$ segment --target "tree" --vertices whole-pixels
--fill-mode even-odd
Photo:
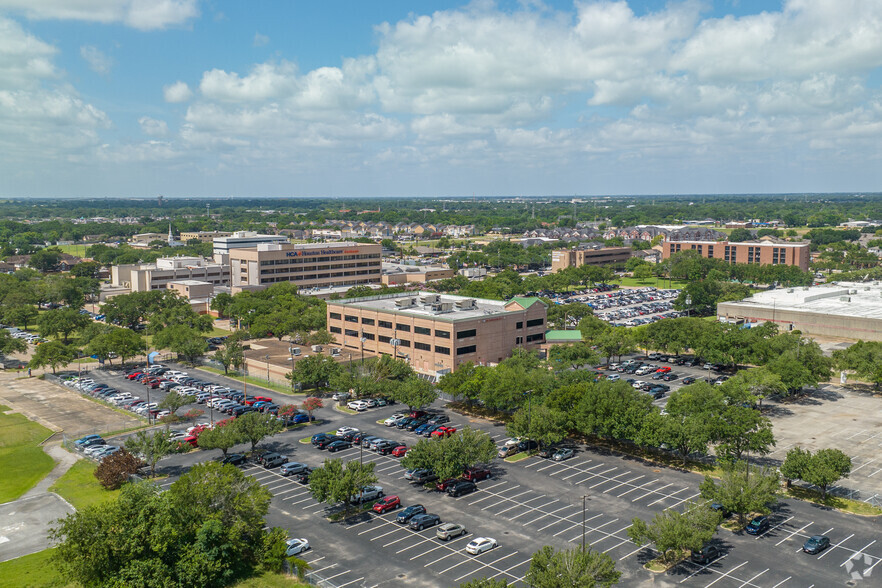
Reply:
[[[122,363],[146,352],[146,342],[143,336],[130,329],[118,328],[110,331],[107,335],[107,344],[111,352],[117,355]]]
[[[19,353],[25,353],[28,349],[28,344],[22,339],[12,337],[9,331],[2,329],[0,332],[0,355],[5,354],[18,352]]]
[[[197,329],[181,324],[176,324],[163,329],[156,334],[153,339],[153,345],[159,349],[167,349],[181,356],[187,361],[193,363],[197,359],[204,354],[207,349],[207,344],[203,336]]]
[[[634,350],[635,346],[632,338],[628,330],[624,327],[614,327],[601,333],[595,340],[598,349],[606,359],[607,364],[612,357],[619,357]]]
[[[438,394],[433,384],[419,377],[413,376],[394,387],[391,395],[396,401],[406,405],[412,410],[419,409],[432,403],[437,399]]]
[[[783,394],[787,393],[787,387],[782,381],[780,376],[764,366],[740,371],[734,376],[725,382],[722,387],[724,395],[735,401],[752,403],[758,402],[761,410],[762,400],[770,396]]]
[[[227,312],[233,302],[233,297],[228,293],[224,292],[220,292],[213,298],[210,304],[211,310],[215,310],[222,317],[227,315]]]
[[[326,355],[316,354],[301,359],[296,362],[294,369],[285,376],[294,383],[298,383],[304,388],[313,388],[318,391],[330,381],[334,375],[341,371],[341,366],[336,360]]]
[[[180,394],[174,390],[167,393],[165,397],[162,401],[158,403],[158,407],[169,411],[171,415],[175,415],[178,409],[194,401],[194,395],[186,395]]]
[[[313,418],[312,414],[314,410],[318,409],[323,408],[323,403],[321,399],[316,397],[307,397],[302,404],[302,409],[307,411],[309,419],[312,420]]]
[[[840,370],[853,370],[858,377],[871,382],[878,388],[882,382],[882,342],[861,340],[843,350],[837,350],[833,352],[833,359]]]
[[[36,307],[31,304],[14,304],[4,303],[5,307],[2,311],[3,315],[3,321],[10,324],[26,328],[38,315]]]
[[[799,479],[816,486],[820,489],[822,499],[826,499],[828,487],[842,478],[847,478],[851,471],[852,465],[851,458],[838,449],[822,449],[813,454],[809,451],[797,447],[789,451],[781,468],[781,473],[790,480]]]
[[[128,480],[131,475],[136,473],[144,463],[123,448],[103,459],[94,472],[95,476],[104,488],[108,490],[115,490],[119,488]]]
[[[233,426],[238,429],[240,434],[244,440],[251,443],[251,451],[253,452],[257,444],[266,437],[272,436],[281,431],[284,427],[283,423],[272,414],[268,413],[251,412],[234,419]]]
[[[593,310],[589,305],[580,303],[572,303],[560,304],[548,303],[547,323],[554,326],[559,329],[566,329],[570,328],[570,324],[577,324],[584,318],[593,315]]]
[[[102,265],[97,262],[92,261],[88,262],[84,262],[77,264],[71,268],[71,274],[77,277],[90,278],[98,278]]]
[[[599,356],[590,346],[582,342],[569,345],[556,345],[551,347],[549,351],[549,357],[552,363],[557,364],[557,368],[568,368],[575,369],[587,365],[592,366],[598,364],[600,359]]]
[[[310,473],[309,480],[310,493],[316,501],[331,505],[340,503],[344,503],[344,508],[348,513],[351,507],[350,499],[358,494],[364,486],[373,484],[378,480],[374,473],[375,463],[361,463],[357,460],[353,460],[346,463],[345,468],[341,459],[326,459],[323,466],[315,469]]]
[[[278,570],[284,558],[284,533],[276,529],[263,530],[271,496],[267,490],[233,466],[210,462],[195,465],[165,492],[151,484],[128,484],[123,487],[118,500],[108,501],[76,512],[62,519],[49,534],[58,547],[52,561],[66,579],[85,586],[186,586],[205,588],[229,585],[261,569]]]
[[[642,282],[644,282],[649,279],[653,276],[652,268],[648,265],[640,265],[632,271],[633,278],[634,278]]]
[[[464,582],[459,585],[459,588],[508,588],[509,585],[507,580],[499,580],[492,578],[483,577]]]
[[[125,444],[125,448],[132,453],[142,458],[151,468],[151,476],[155,478],[155,468],[158,461],[167,456],[175,452],[177,448],[175,443],[170,440],[167,433],[163,430],[155,430],[150,433],[144,431],[140,431],[134,436],[127,438]]]
[[[566,437],[567,431],[567,415],[562,411],[551,408],[544,405],[538,405],[528,410],[522,408],[515,412],[511,419],[506,425],[507,432],[514,437],[521,437],[537,441],[541,445],[553,445]]]
[[[738,514],[740,524],[744,524],[746,514],[754,512],[768,514],[777,500],[777,492],[779,485],[778,473],[774,469],[755,466],[750,466],[744,462],[736,462],[726,465],[721,478],[716,480],[708,475],[700,485],[701,496],[706,499],[721,504],[727,511]]]
[[[737,228],[733,229],[728,238],[728,242],[742,242],[752,240],[754,237],[751,231],[745,228]]]
[[[432,469],[440,478],[445,479],[460,476],[465,469],[480,464],[489,463],[496,455],[498,450],[492,438],[485,432],[469,427],[465,427],[448,437],[440,439],[436,438],[422,439],[408,451],[400,463],[405,468],[419,468]]]
[[[611,329],[608,323],[594,316],[587,316],[579,321],[578,328],[582,334],[583,341],[596,342],[602,334]]]
[[[201,431],[198,435],[198,446],[204,449],[220,449],[224,457],[226,457],[228,450],[234,446],[245,441],[239,429],[233,425],[234,421],[217,423],[211,428],[207,428]]]
[[[715,440],[719,442],[716,449],[719,457],[732,461],[739,461],[745,453],[752,453],[762,455],[767,455],[776,443],[773,434],[771,421],[754,408],[737,403],[726,406],[719,418],[712,420]]]
[[[59,335],[63,338],[63,342],[67,345],[70,334],[86,327],[92,322],[89,316],[81,313],[73,308],[59,308],[46,311],[38,320],[38,327],[40,334],[44,337],[58,337]]]
[[[216,350],[214,357],[224,367],[224,374],[227,374],[230,367],[237,369],[244,364],[244,354],[243,347],[240,341],[231,337],[227,339],[223,346]]]
[[[57,368],[66,366],[76,358],[76,353],[72,347],[66,345],[59,341],[49,341],[36,347],[34,354],[29,363],[28,366],[35,369],[50,365],[54,374]]]
[[[616,570],[614,561],[608,554],[596,552],[590,549],[584,551],[578,548],[559,551],[550,546],[544,546],[532,556],[531,562],[525,577],[525,582],[532,588],[608,588],[618,583],[622,573]]]
[[[678,560],[684,550],[698,551],[713,537],[720,520],[720,514],[706,506],[686,501],[682,513],[671,508],[658,514],[648,523],[638,518],[634,518],[627,534],[636,545],[654,543],[661,556],[662,561],[669,564]]]
[[[30,267],[42,272],[46,272],[57,271],[62,253],[58,248],[47,248],[33,253],[28,261]]]

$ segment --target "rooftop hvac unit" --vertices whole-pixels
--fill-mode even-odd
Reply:
[[[851,301],[851,300],[850,296],[841,296],[839,300],[842,302],[846,302],[847,303]]]
[[[431,310],[434,312],[451,312],[453,309],[453,303],[449,302],[439,302],[431,305]]]
[[[440,302],[440,295],[436,294],[428,294],[421,296],[420,301],[425,305],[432,305],[436,304]]]
[[[794,293],[794,289],[791,288],[787,290],[787,293]]]
[[[312,345],[311,348],[313,352],[320,353],[322,350],[322,346],[320,345]]]
[[[397,308],[407,308],[415,306],[416,302],[416,299],[411,297],[402,298],[396,299],[395,304]]]
[[[341,349],[339,348],[331,348],[330,352],[331,356],[339,356],[341,352]]]
[[[476,308],[476,303],[475,299],[468,298],[470,299],[465,299],[456,301],[455,305],[458,309],[463,310],[472,309]]]
[[[856,289],[851,289],[850,291],[849,289],[849,294],[856,294],[858,293]]]

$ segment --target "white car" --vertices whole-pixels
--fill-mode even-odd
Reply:
[[[342,436],[349,432],[356,433],[360,431],[360,429],[354,427],[344,426],[338,429],[335,433],[338,436]]]
[[[510,447],[517,446],[520,442],[520,438],[515,437],[507,439],[504,443],[504,447]]]
[[[286,552],[286,556],[292,556],[300,554],[310,548],[307,538],[293,538],[295,539],[290,539],[286,542],[287,546]]]
[[[495,539],[487,537],[479,537],[469,542],[465,549],[470,554],[477,555],[497,547],[498,543]]]
[[[406,415],[403,413],[395,413],[384,421],[384,425],[388,427],[393,426],[398,419],[399,419]]]
[[[368,407],[368,403],[364,401],[353,401],[348,403],[348,408],[358,411],[365,411]]]

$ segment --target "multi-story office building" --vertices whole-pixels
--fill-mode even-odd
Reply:
[[[631,256],[632,251],[630,247],[585,247],[574,249],[556,250],[552,251],[552,271],[560,271],[567,268],[587,265],[598,266],[623,266]]]
[[[336,286],[350,286],[379,283],[381,279],[381,246],[377,244],[365,244],[350,242],[289,244],[262,244],[248,249],[238,248],[230,250],[231,281],[233,289],[258,289],[280,282],[294,282],[303,289]]]
[[[228,266],[211,262],[199,257],[186,257],[158,258],[154,264],[127,264],[112,266],[111,271],[111,287],[126,288],[131,292],[165,289],[169,283],[182,280],[197,280],[220,286],[229,285],[230,277],[230,270]]]
[[[289,238],[285,235],[265,235],[250,231],[236,231],[232,235],[219,237],[213,239],[213,253],[216,261],[224,263],[228,262],[230,252],[237,249],[253,248],[259,245],[270,243],[281,244],[285,244],[289,243]]]
[[[180,237],[180,241],[186,244],[188,241],[197,240],[203,243],[213,242],[216,239],[222,237],[228,237],[233,235],[233,232],[219,231],[194,231],[190,232],[181,232]]]
[[[539,298],[513,298],[507,302],[427,293],[386,295],[327,302],[328,328],[342,347],[344,353],[376,355],[384,354],[407,360],[416,371],[434,380],[465,362],[487,365],[501,362],[517,348],[538,350],[545,340],[547,307]]]
[[[663,259],[668,259],[675,253],[682,251],[693,250],[703,257],[721,259],[729,263],[757,264],[762,265],[787,265],[796,266],[807,271],[809,267],[810,257],[810,245],[806,243],[796,243],[768,240],[731,243],[726,241],[670,241],[665,243],[663,247]]]

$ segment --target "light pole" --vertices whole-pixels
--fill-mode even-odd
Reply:
[[[289,349],[291,365],[292,374],[293,374],[294,366],[294,348],[292,345]],[[291,381],[291,392],[293,395],[294,391],[294,379],[292,376]]]
[[[691,296],[687,295],[685,299],[686,309],[688,318],[690,315],[692,301]]]
[[[265,354],[264,358],[266,362],[267,374],[267,383],[269,386],[270,382],[270,362],[269,364],[270,356]]]
[[[364,362],[364,344],[366,340],[364,336],[364,332],[362,330],[360,339],[361,347],[361,365],[363,368]]]
[[[586,501],[588,497],[587,495],[582,495],[582,538],[581,545],[582,553],[586,552],[585,551],[585,547],[586,525]]]

